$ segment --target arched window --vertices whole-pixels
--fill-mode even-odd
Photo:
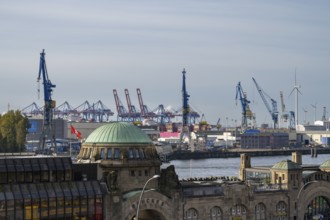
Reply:
[[[112,148],[108,148],[107,151],[107,159],[112,159]]]
[[[288,216],[287,207],[286,203],[283,201],[281,201],[277,203],[276,208],[276,217],[277,215],[276,219],[279,220],[288,220]]]
[[[211,208],[210,213],[210,220],[222,220],[222,212],[220,208],[221,207],[214,206],[216,207]]]
[[[330,216],[330,209],[329,202],[326,197],[321,196],[317,196],[319,197],[316,197],[311,201],[310,202],[306,208],[305,212],[304,219],[312,219],[316,214],[316,213],[323,216],[324,219],[328,219]]]
[[[258,203],[255,207],[255,219],[258,220],[265,220],[266,218],[266,208],[264,204],[262,203]]]
[[[239,217],[241,219],[246,220],[246,217],[247,213],[246,208],[242,205],[237,205],[233,206],[230,210],[230,216],[235,217]]]
[[[105,159],[105,149],[103,148],[101,148],[100,157],[100,159]]]
[[[184,219],[187,220],[198,220],[198,214],[196,209],[192,208],[191,208],[189,209],[185,212],[185,214]]]

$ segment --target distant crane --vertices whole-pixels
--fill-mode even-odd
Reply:
[[[101,122],[105,121],[109,121],[109,117],[113,115],[114,114],[107,106],[106,107],[100,99],[98,102],[92,104],[88,110],[92,113],[92,120],[95,121]]]
[[[180,137],[180,143],[182,144],[184,135],[185,136],[188,137],[188,138],[190,142],[191,136],[190,138],[189,120],[189,116],[190,110],[188,102],[190,97],[187,92],[186,85],[186,75],[185,77],[186,72],[185,69],[183,69],[182,74],[182,131]],[[193,152],[193,149],[192,150]]]
[[[241,128],[241,132],[244,133],[248,127],[247,119],[252,119],[253,115],[249,107],[249,103],[251,102],[247,99],[247,95],[246,94],[243,90],[240,82],[239,82],[236,87],[236,105],[238,97],[241,103],[242,109],[242,117]]]
[[[221,127],[220,120],[221,122],[221,118],[219,118],[216,124],[216,127],[218,131],[219,131]]]
[[[56,103],[51,97],[53,90],[56,86],[57,85],[52,84],[48,76],[48,74],[46,66],[45,55],[45,51],[43,50],[40,54],[39,72],[37,80],[37,82],[40,82],[42,76],[44,92],[44,98],[45,106],[44,104],[43,124],[42,133],[40,138],[39,147],[40,150],[44,150],[46,139],[50,139],[51,148],[56,146],[55,141],[54,126],[53,119],[54,109],[56,105]],[[40,90],[37,91],[40,92]]]
[[[156,109],[152,110],[152,113],[155,114],[157,121],[159,124],[163,124],[170,123],[172,118],[176,117],[175,116],[171,111],[165,109],[164,105],[162,104],[160,104]]]
[[[148,107],[143,102],[141,90],[138,88],[136,89],[139,102],[141,114],[141,117],[146,118],[152,119],[156,117],[156,114],[154,112],[150,111]]]
[[[293,111],[291,111],[287,112],[286,109],[284,102],[283,93],[284,92],[280,91],[281,105],[281,109],[282,113],[281,114],[281,119],[285,122],[287,122],[287,127],[291,129],[293,129],[295,126],[295,115]]]
[[[134,105],[132,105],[128,89],[125,89],[125,94],[127,102],[129,116],[131,121],[141,121],[141,113],[137,111]]]
[[[287,122],[287,121],[289,117],[289,115],[286,111],[284,102],[283,93],[284,92],[280,91],[281,107],[281,118],[285,121],[283,122]]]
[[[322,119],[320,120],[325,121],[327,120],[326,117],[327,119],[326,115],[327,111],[326,112],[326,107],[323,107],[323,112]]]
[[[123,121],[129,121],[129,116],[128,112],[124,106],[123,105],[121,101],[118,96],[117,91],[116,89],[113,89],[113,92],[116,105],[118,115],[117,113],[117,119]]]
[[[274,125],[273,123],[274,128],[278,128],[278,117],[277,102],[264,92],[258,84],[254,78],[252,78],[262,99],[266,107],[272,118]],[[272,104],[272,109],[270,106],[268,102],[267,101],[265,96],[266,96],[270,99]]]
[[[73,114],[77,114],[77,110],[73,110],[75,109],[66,101],[64,103],[55,108],[54,112],[55,116],[59,117],[60,118],[68,117],[69,115]]]
[[[39,115],[43,115],[43,111],[41,110],[41,106],[40,108],[34,101],[33,103],[26,107],[22,109],[21,110],[21,111],[25,116],[30,117],[37,117]]]
[[[77,113],[83,120],[87,120],[87,121],[91,119],[91,113],[90,111],[91,107],[90,103],[86,100],[86,101],[82,103],[82,104],[75,108],[73,109],[78,112]]]

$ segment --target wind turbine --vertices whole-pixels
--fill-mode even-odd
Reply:
[[[295,83],[294,87],[289,96],[295,91],[296,95],[295,93],[295,115],[296,113],[295,118],[295,127],[297,130],[298,124],[298,94],[299,92],[302,96],[302,94],[299,89],[302,86],[298,85],[297,86],[296,73],[296,69],[295,72]]]

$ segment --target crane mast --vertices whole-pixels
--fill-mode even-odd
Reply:
[[[277,102],[266,94],[261,88],[258,84],[254,78],[252,78],[261,97],[267,109],[271,116],[274,123],[274,128],[277,128],[278,126],[278,117]],[[265,97],[265,94],[271,100],[272,104],[272,109],[270,106]]]
[[[246,94],[243,90],[240,82],[239,82],[236,87],[236,102],[239,97],[240,103],[241,101],[242,111],[242,118],[241,127],[241,131],[243,134],[246,130],[248,126],[247,121],[247,119],[251,119],[252,117],[252,113],[249,107],[249,105],[250,101],[247,99],[247,95]]]
[[[190,110],[188,102],[190,96],[188,94],[186,88],[186,75],[185,77],[186,72],[185,69],[183,69],[182,74],[182,113],[182,131],[180,137],[180,143],[182,144],[184,135],[185,136],[188,137],[190,143],[190,139],[189,122],[189,116]]]
[[[38,75],[37,82],[40,82],[41,78],[43,80],[44,98],[44,111],[43,126],[42,133],[40,138],[39,147],[40,150],[44,150],[46,139],[50,139],[51,143],[51,147],[55,147],[55,140],[53,119],[54,109],[56,105],[54,99],[53,101],[51,97],[53,89],[57,86],[53,84],[52,84],[48,76],[48,74],[46,66],[45,55],[45,51],[43,50],[40,54],[39,74]]]

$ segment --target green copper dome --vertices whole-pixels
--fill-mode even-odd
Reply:
[[[330,160],[328,160],[326,161],[320,165],[320,168],[325,168],[329,169],[330,167]]]
[[[139,128],[131,124],[124,122],[113,122],[106,125],[104,125],[98,128],[89,135],[85,142],[85,143],[90,144],[96,143],[97,144],[152,144],[152,142],[150,138]]]
[[[301,166],[296,163],[291,161],[292,160],[284,160],[276,164],[271,168],[273,169],[288,170],[290,170],[302,169]]]

